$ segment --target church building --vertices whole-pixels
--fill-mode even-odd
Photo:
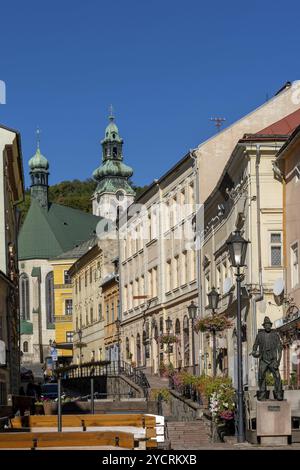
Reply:
[[[20,324],[22,361],[24,365],[28,365],[35,371],[33,364],[43,364],[49,353],[49,345],[55,338],[54,284],[53,265],[48,261],[54,259],[61,254],[78,246],[83,242],[95,236],[96,228],[100,218],[85,212],[51,202],[48,195],[49,162],[42,154],[38,143],[36,152],[29,162],[31,182],[31,204],[20,232],[19,237],[20,303]],[[40,374],[41,368],[37,366],[36,371]]]

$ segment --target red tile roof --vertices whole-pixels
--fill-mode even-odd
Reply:
[[[255,134],[268,135],[290,135],[300,123],[300,107],[299,109],[290,114],[286,116],[282,119],[259,131]]]

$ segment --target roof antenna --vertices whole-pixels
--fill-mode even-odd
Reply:
[[[211,116],[210,121],[214,122],[215,125],[217,129],[217,132],[219,132],[224,121],[225,123],[226,119],[222,117],[212,117]]]

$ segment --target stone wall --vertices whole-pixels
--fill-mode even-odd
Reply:
[[[203,407],[196,403],[179,395],[178,393],[173,390],[170,390],[170,402],[166,404],[163,402],[163,412],[165,416],[169,416],[173,419],[177,421],[192,421],[201,418],[203,415]]]

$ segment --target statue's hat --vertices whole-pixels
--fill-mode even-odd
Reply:
[[[265,316],[264,321],[262,325],[263,326],[266,324],[271,324],[272,327],[272,323],[273,324],[268,316]]]

